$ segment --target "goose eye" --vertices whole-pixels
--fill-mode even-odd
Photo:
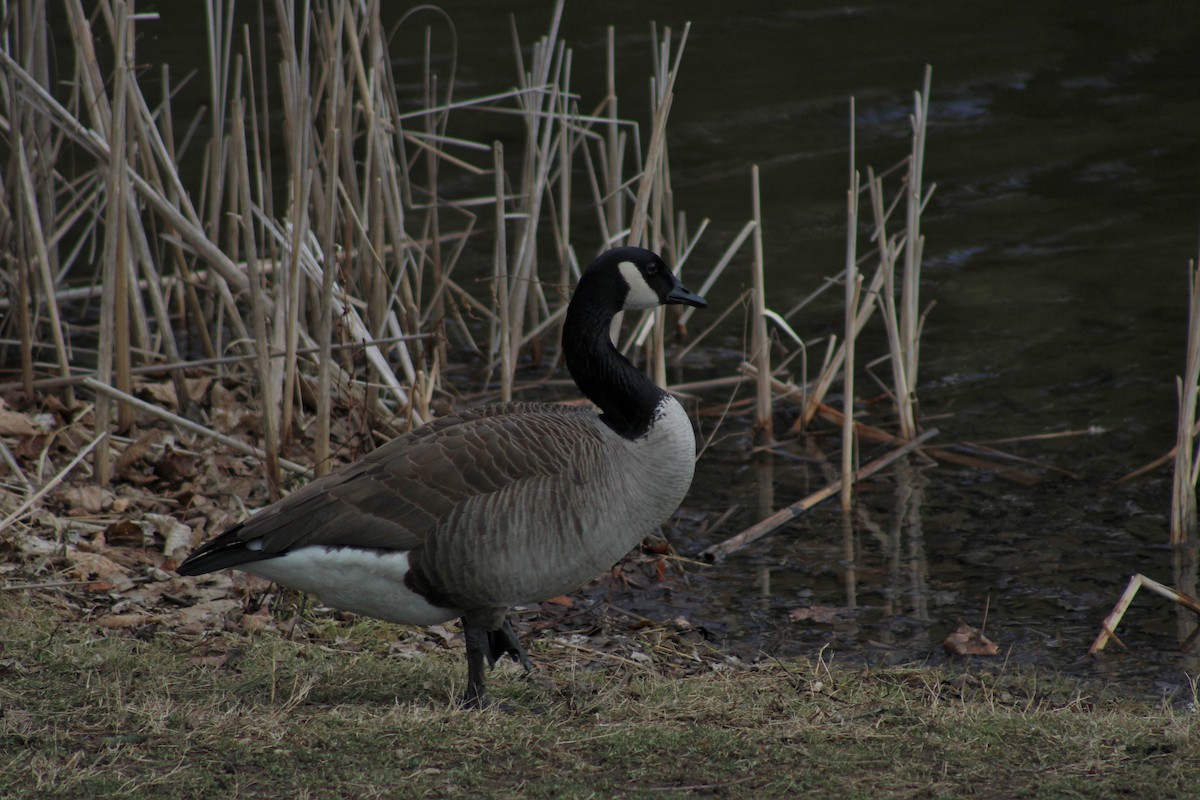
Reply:
[[[656,275],[659,270],[659,265],[656,263],[651,263],[646,266],[645,271],[647,275],[652,276]]]

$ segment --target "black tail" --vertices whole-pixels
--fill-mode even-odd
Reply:
[[[277,556],[276,554],[265,553],[260,550],[251,550],[246,547],[247,542],[238,537],[239,525],[200,546],[177,567],[176,572],[182,576],[191,576],[204,574],[231,567],[236,567]]]

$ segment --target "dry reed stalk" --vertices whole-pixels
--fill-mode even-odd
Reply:
[[[759,445],[773,442],[773,425],[770,358],[765,309],[765,287],[759,169],[755,164],[752,169],[752,208],[755,225],[753,231],[754,260],[753,267],[753,297],[751,358],[757,370],[756,391],[755,440]]]
[[[902,438],[912,438],[917,432],[916,389],[919,354],[920,313],[919,304],[919,281],[924,240],[920,228],[921,213],[929,197],[923,193],[924,158],[931,79],[931,67],[926,65],[922,91],[914,94],[914,113],[910,119],[913,128],[912,149],[906,185],[906,225],[903,274],[899,326],[901,366],[893,372],[900,380],[895,387]]]
[[[281,403],[278,421],[277,444],[284,445],[292,439],[293,409],[297,376],[295,353],[299,337],[302,286],[301,254],[313,225],[311,216],[319,191],[314,189],[321,170],[314,140],[314,110],[318,99],[313,96],[317,89],[312,71],[313,19],[309,14],[297,15],[293,0],[276,0],[283,29],[279,37],[283,50],[280,67],[287,163],[286,170],[289,176],[288,239],[282,240],[284,267],[281,281],[275,285],[277,307],[282,308],[282,313],[275,313],[271,344],[285,349],[287,356],[282,362],[272,362],[270,374],[261,376],[270,381],[269,401]],[[325,177],[336,184],[336,174],[325,171]],[[318,337],[322,336],[319,323],[312,326]],[[259,347],[266,347],[266,342],[260,340]],[[275,421],[264,418],[264,424]],[[327,20],[331,15],[320,15]]]
[[[40,279],[60,374],[65,377],[70,375],[70,366],[58,304],[55,298],[54,281],[51,272],[49,250],[42,224],[42,216],[37,205],[37,194],[26,156],[26,147],[22,136],[18,133],[15,148],[18,158],[18,169],[21,185],[21,193],[25,208],[27,237],[32,243],[38,269],[35,273]],[[63,393],[64,401],[68,407],[74,407],[75,401],[73,390],[70,385],[65,385]],[[27,377],[27,386],[32,387],[31,370]]]
[[[847,194],[847,236],[846,246],[844,332],[845,352],[842,439],[841,480],[840,504],[843,512],[849,512],[852,502],[852,482],[854,446],[854,379],[857,312],[861,279],[857,269],[857,253],[859,189],[859,174],[855,166],[855,101],[851,96],[850,109],[849,188]]]
[[[34,378],[33,353],[34,335],[30,309],[32,305],[32,282],[30,278],[31,270],[27,258],[21,257],[18,269],[17,289],[18,329],[20,340],[21,384],[27,396],[32,396],[36,382]],[[19,238],[18,247],[24,249]],[[23,255],[19,250],[18,255]]]
[[[572,189],[572,160],[579,143],[577,127],[572,121],[579,114],[571,95],[572,52],[568,47],[565,52],[562,92],[558,96],[559,124],[561,131],[558,141],[558,163],[557,205],[552,205],[552,211],[556,213],[557,224],[553,226],[558,254],[559,270],[558,284],[560,293],[565,293],[565,288],[573,283],[572,277],[580,274],[571,243]]]
[[[856,336],[862,331],[878,304],[882,312],[890,353],[894,384],[892,391],[896,401],[903,438],[911,438],[916,429],[916,399],[914,389],[921,322],[919,310],[920,246],[912,247],[908,234],[920,239],[920,214],[936,186],[924,191],[921,186],[928,111],[928,101],[931,72],[927,67],[922,92],[917,92],[915,111],[911,118],[913,129],[913,144],[909,157],[902,163],[909,166],[902,197],[910,202],[906,205],[906,236],[887,235],[887,223],[901,196],[889,205],[885,201],[882,179],[891,169],[877,176],[871,168],[867,167],[867,187],[871,201],[874,230],[871,238],[876,242],[879,265],[860,297],[853,330]],[[844,341],[831,355],[812,386],[808,404],[792,430],[802,429],[815,417],[837,373],[845,365],[846,345]],[[894,276],[902,256],[905,266],[898,292]],[[790,317],[804,303],[785,314]],[[899,294],[901,301],[898,309],[896,299]]]
[[[115,0],[113,9],[115,50],[115,62],[110,131],[110,148],[118,171],[113,193],[108,195],[106,202],[118,205],[119,211],[113,218],[117,227],[115,234],[118,239],[115,262],[111,273],[113,356],[115,386],[126,393],[132,390],[130,346],[130,244],[129,227],[132,222],[123,199],[127,196],[130,147],[128,104],[128,85],[133,53],[132,21],[128,17],[129,7],[121,0]],[[117,406],[117,428],[126,432],[132,424],[132,413],[127,407]],[[101,444],[102,457],[107,457],[107,440]]]
[[[524,83],[521,88],[543,87],[541,91],[521,95],[526,134],[520,194],[517,199],[518,225],[515,257],[510,260],[509,315],[514,353],[533,339],[523,331],[525,324],[537,327],[539,317],[549,313],[544,293],[537,275],[537,235],[543,200],[548,194],[548,185],[554,165],[554,138],[561,134],[556,122],[555,110],[561,90],[558,82],[565,59],[557,38],[564,6],[563,0],[555,4],[549,34],[534,44],[530,73],[525,73],[514,28],[514,47]]]
[[[325,174],[323,206],[318,245],[325,258],[320,286],[317,334],[319,353],[317,368],[317,405],[314,471],[317,478],[330,472],[332,399],[331,366],[333,349],[333,288],[336,220],[335,203],[337,199],[336,188],[340,172],[341,142],[339,133],[341,128],[351,129],[341,90],[346,78],[341,74],[344,15],[337,15],[332,19],[324,16],[322,38],[326,64],[337,72],[325,95],[325,122],[322,160]],[[288,360],[294,363],[295,350]]]
[[[112,121],[103,111],[109,107],[105,88],[106,82],[100,71],[99,62],[88,18],[83,9],[81,0],[68,0],[64,3],[74,46],[77,53],[76,65],[79,75],[79,84],[83,99],[83,105],[90,117],[93,125],[102,138],[107,140],[110,134],[109,127]],[[115,17],[113,8],[109,7],[107,16],[111,18]]]
[[[436,147],[424,146],[426,170],[427,192],[425,238],[432,243],[429,255],[434,291],[424,310],[424,318],[432,327],[434,350],[432,357],[435,363],[446,363],[445,330],[446,296],[443,290],[444,267],[440,236],[441,232],[441,204],[438,180],[440,161],[440,151]],[[432,108],[437,105],[437,77],[434,73],[432,63],[432,27],[426,26],[425,31],[424,67],[423,74],[424,102],[425,108]],[[448,112],[430,112],[423,117],[426,136],[432,139],[438,136],[442,131]],[[452,83],[447,89],[447,100],[451,96],[453,88]]]
[[[881,177],[876,177],[872,169],[868,168],[868,182],[875,228],[875,237],[879,260],[879,274],[883,277],[882,293],[878,296],[888,341],[893,380],[892,391],[898,410],[902,403],[901,397],[908,396],[908,382],[905,370],[904,347],[896,301],[895,275],[897,264],[908,241],[894,236],[888,237],[886,225],[889,215],[885,208],[884,190]]]
[[[682,32],[674,66],[658,81],[662,87],[661,93],[656,99],[650,140],[635,200],[627,243],[634,246],[646,246],[648,239],[648,229],[653,223],[650,217],[649,208],[655,186],[661,184],[666,156],[666,126],[673,97],[673,90],[676,74],[690,28],[688,23]],[[663,48],[669,48],[670,30],[666,29]]]
[[[114,366],[119,358],[118,327],[121,320],[118,308],[125,298],[123,282],[119,284],[119,276],[124,274],[123,264],[126,254],[127,224],[125,216],[126,205],[118,199],[126,196],[128,166],[126,162],[125,114],[126,100],[125,86],[128,25],[126,21],[126,7],[123,0],[115,0],[113,7],[118,84],[108,128],[107,148],[110,157],[107,170],[105,230],[102,269],[104,290],[101,304],[97,377],[104,384],[111,384]],[[103,486],[111,480],[111,455],[106,436],[99,441],[94,461],[94,471],[98,482]],[[95,416],[95,429],[102,434],[108,433],[112,424],[113,404],[108,396],[97,397]],[[124,410],[120,415],[127,416],[129,412]],[[99,106],[93,112],[99,114]]]
[[[607,114],[605,143],[606,149],[602,151],[603,160],[604,192],[606,199],[602,231],[606,244],[615,242],[624,227],[624,195],[622,189],[624,138],[619,119],[615,63],[615,28],[608,25],[606,43],[606,94],[604,110]]]
[[[214,244],[220,241],[225,198],[224,182],[228,169],[228,130],[227,125],[230,71],[234,46],[232,6],[217,0],[209,0],[205,3],[208,58],[210,136],[206,144],[204,166],[206,181],[200,192],[199,205],[207,208],[205,234]],[[284,22],[289,19],[277,2],[277,16]],[[249,289],[248,284],[237,288]]]
[[[493,261],[493,291],[498,312],[498,324],[491,326],[499,340],[493,347],[499,350],[500,360],[501,402],[512,402],[514,362],[512,331],[509,317],[510,305],[506,233],[504,151],[502,143],[496,140],[493,145],[494,186],[495,200],[495,227]]]
[[[1178,412],[1171,508],[1170,543],[1176,546],[1196,541],[1197,517],[1196,486],[1198,477],[1195,440],[1197,401],[1200,379],[1200,262],[1192,261],[1189,266],[1188,324],[1185,369],[1182,377],[1177,379],[1177,392]]]
[[[35,285],[48,283],[39,275],[47,269],[54,274],[57,248],[46,234],[55,219],[56,195],[53,189],[53,161],[56,148],[48,125],[22,103],[14,81],[8,80],[0,96],[4,101],[5,130],[17,140],[12,148],[25,160],[23,168],[11,158],[6,161],[7,172],[0,176],[0,233],[13,244],[15,273],[8,276],[9,290],[17,304],[16,314],[22,382],[28,392],[33,387],[35,370],[34,353],[40,316],[37,312]],[[17,4],[7,11],[4,41],[20,54],[24,65],[41,79],[48,80],[48,31],[45,19],[33,12],[32,3]],[[49,313],[54,313],[53,286],[44,286]],[[30,174],[29,182],[17,175],[14,171]],[[61,335],[60,325],[54,324],[55,334]],[[34,184],[32,197],[26,183]],[[36,216],[31,216],[30,208],[36,208]]]
[[[282,479],[279,461],[280,444],[278,411],[280,400],[269,357],[271,342],[267,335],[267,315],[263,299],[266,289],[259,273],[251,191],[243,108],[240,96],[235,96],[232,101],[232,148],[235,189],[239,196],[241,227],[248,275],[250,279],[250,301],[254,330],[259,401],[266,455],[265,460],[269,489],[272,501],[281,495]]]
[[[174,326],[163,292],[163,282],[151,242],[153,232],[148,232],[136,197],[127,192],[120,200],[126,204],[126,216],[128,224],[127,243],[131,251],[128,261],[129,277],[128,291],[131,305],[136,311],[134,321],[139,340],[147,343],[150,338],[149,327],[142,296],[148,299],[157,325],[154,333],[161,338],[161,346],[168,361],[180,361],[179,351],[174,333]],[[161,193],[165,189],[161,173],[152,155],[154,151],[152,141],[157,135],[154,125],[155,114],[149,107],[136,80],[126,80],[128,133],[133,151],[138,154],[140,167]],[[189,400],[182,374],[173,374],[177,398],[181,408],[186,408]],[[134,260],[141,269],[142,277],[139,281],[134,267]]]
[[[688,23],[682,32],[673,64],[670,59],[671,29],[665,28],[663,38],[655,52],[654,85],[658,91],[652,91],[652,128],[647,152],[644,160],[633,210],[627,244],[635,246],[646,246],[658,252],[663,252],[663,218],[672,216],[670,208],[664,206],[669,178],[666,137],[666,128],[673,97],[674,84],[690,28]],[[657,308],[643,313],[644,329],[653,333],[648,347],[647,360],[659,386],[666,386],[666,367],[664,351],[665,308]],[[657,40],[652,28],[652,41]],[[635,335],[634,341],[641,339]]]

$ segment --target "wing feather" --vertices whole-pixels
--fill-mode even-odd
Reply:
[[[233,566],[310,545],[340,546],[410,551],[422,547],[442,522],[481,496],[499,494],[496,501],[522,483],[573,474],[576,463],[595,457],[603,443],[594,411],[557,404],[515,403],[470,409],[438,419],[382,446],[358,462],[312,482],[217,537],[192,555],[194,571]],[[261,540],[261,548],[247,551],[244,543]]]

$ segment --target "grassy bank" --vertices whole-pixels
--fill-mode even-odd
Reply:
[[[1102,690],[1030,671],[951,672],[920,668],[873,670],[833,667],[807,660],[740,665],[698,648],[689,665],[658,657],[653,641],[632,639],[594,649],[583,640],[533,640],[534,671],[528,678],[506,666],[492,683],[508,710],[473,713],[457,710],[451,698],[461,687],[461,653],[411,638],[415,633],[370,622],[329,622],[300,644],[271,631],[189,637],[168,629],[106,630],[52,603],[47,593],[34,602],[5,603],[0,619],[4,649],[0,662],[0,797],[393,797],[426,796],[560,797],[780,796],[857,797],[1186,797],[1200,780],[1200,741],[1195,714],[1170,705],[1125,699]]]

